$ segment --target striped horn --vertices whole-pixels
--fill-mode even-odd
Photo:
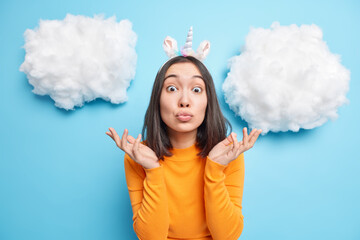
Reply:
[[[192,26],[191,26],[188,33],[186,40],[186,42],[184,46],[183,51],[186,53],[190,53],[192,51],[192,47],[193,33]]]

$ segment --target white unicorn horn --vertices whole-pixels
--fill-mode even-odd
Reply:
[[[192,48],[192,43],[193,35],[192,26],[191,26],[188,33],[185,45],[184,46],[183,50],[185,53],[189,53],[193,51]]]

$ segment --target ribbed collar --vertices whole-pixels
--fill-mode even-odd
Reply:
[[[201,151],[196,146],[196,144],[194,144],[189,147],[181,149],[174,148],[169,151],[174,155],[170,157],[164,157],[167,159],[175,161],[188,161],[195,160],[193,159],[200,157],[196,155]]]

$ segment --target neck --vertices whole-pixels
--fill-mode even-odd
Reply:
[[[169,138],[173,148],[180,149],[188,148],[196,143],[196,138],[197,130],[195,130],[191,132],[176,132],[170,129],[168,129]]]

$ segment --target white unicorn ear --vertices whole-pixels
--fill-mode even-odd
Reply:
[[[205,59],[208,54],[210,50],[210,42],[206,40],[202,42],[201,42],[197,50],[196,55],[197,58],[202,61],[203,60]]]
[[[163,46],[165,52],[169,58],[171,58],[177,56],[178,49],[177,45],[177,41],[169,36],[167,36],[164,41]]]

